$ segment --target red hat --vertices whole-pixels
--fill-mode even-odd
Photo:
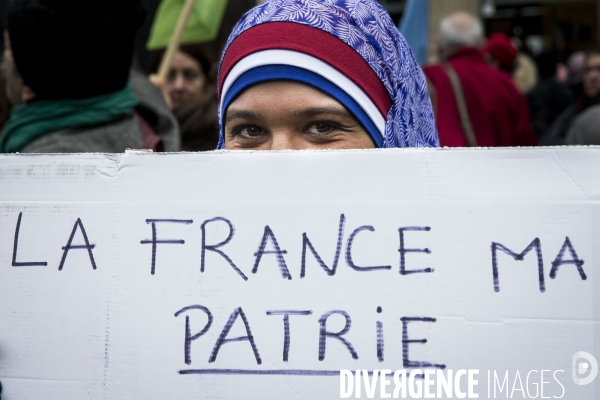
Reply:
[[[484,53],[488,54],[498,62],[501,68],[510,68],[513,66],[518,54],[518,50],[507,35],[502,33],[495,33],[489,37],[483,49]]]

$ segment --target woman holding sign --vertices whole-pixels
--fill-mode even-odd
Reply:
[[[385,10],[374,0],[270,0],[255,8],[242,17],[231,34],[221,61],[218,80],[220,136],[219,148],[272,150],[317,148],[330,149],[404,147],[438,147],[438,141],[432,109],[424,76],[411,50]]]

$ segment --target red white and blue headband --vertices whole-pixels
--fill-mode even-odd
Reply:
[[[398,50],[407,45],[384,10],[373,0],[271,0],[253,9],[239,21],[230,37],[220,65],[218,78],[220,133],[219,149],[224,147],[223,122],[228,107],[245,89],[262,82],[277,80],[289,80],[303,83],[317,88],[338,101],[360,122],[378,147],[437,147],[437,135],[424,79],[411,51],[406,55],[421,89],[413,93],[421,98],[404,96],[404,104],[418,100],[419,108],[396,115],[398,110],[395,97],[402,94],[401,63],[392,69],[386,60],[385,47],[397,39]],[[364,18],[364,11],[371,11],[373,22],[367,18],[363,21],[356,20],[357,5],[368,6],[359,15]],[[390,25],[392,35],[381,29],[375,36],[369,29],[380,28],[374,22],[381,23],[382,19]],[[393,77],[394,69],[398,70],[398,77]],[[414,90],[412,83],[404,89]],[[419,130],[426,134],[414,135]],[[414,82],[415,78],[404,80]]]

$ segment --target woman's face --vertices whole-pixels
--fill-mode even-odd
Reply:
[[[177,51],[174,57],[171,68],[167,77],[166,86],[172,103],[172,107],[175,108],[187,101],[200,95],[205,84],[206,78],[199,62],[195,59],[180,51]]]
[[[375,148],[374,143],[360,123],[337,101],[313,87],[300,83],[288,81],[273,81],[255,85],[246,90],[231,103],[226,113],[224,132],[226,149],[282,150],[287,149],[299,150],[304,149],[350,149]]]

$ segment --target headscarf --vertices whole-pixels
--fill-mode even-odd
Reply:
[[[396,28],[387,12],[374,0],[269,0],[246,13],[237,24],[229,38],[220,64],[218,81],[220,136],[218,148],[224,148],[224,119],[227,108],[241,92],[252,85],[269,80],[291,80],[311,85],[331,96],[347,108],[363,126],[378,147],[438,147],[439,143],[425,78],[408,44]]]

